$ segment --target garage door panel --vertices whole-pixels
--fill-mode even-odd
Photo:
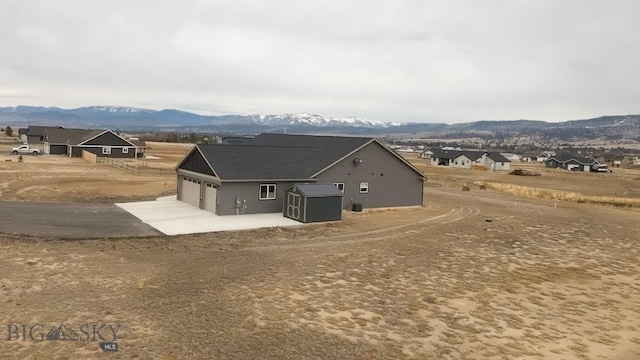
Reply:
[[[191,179],[187,178],[183,178],[181,186],[181,200],[194,206],[200,207],[200,196],[201,184],[199,180]]]
[[[217,192],[217,188],[212,184],[207,183],[205,188],[204,207],[205,210],[210,211],[215,213],[216,211]]]

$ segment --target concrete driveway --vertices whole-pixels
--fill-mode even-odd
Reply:
[[[148,225],[167,235],[173,235],[197,233],[236,230],[284,226],[299,226],[304,224],[285,217],[280,213],[231,216],[219,216],[186,203],[176,200],[176,196],[167,196],[153,201],[122,203],[115,204],[135,216]]]
[[[0,232],[8,234],[80,239],[97,238],[154,236],[162,235],[161,233],[121,208],[113,204],[58,203],[18,202],[0,201]]]

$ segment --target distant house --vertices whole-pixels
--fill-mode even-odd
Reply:
[[[474,150],[446,150],[438,148],[431,148],[429,158],[431,166],[445,166],[457,168],[465,168],[469,169],[475,166],[493,170],[510,170],[511,161],[497,152],[482,151]]]
[[[28,126],[28,128],[19,130],[20,140],[24,143],[31,145],[40,145],[44,143],[45,132],[48,130],[62,128],[59,127],[35,126]]]
[[[523,153],[520,160],[527,163],[536,162],[544,163],[546,160],[556,155],[557,154],[553,151],[544,151],[540,152],[531,152]]]
[[[513,153],[499,153],[503,156],[512,162],[517,162],[521,161],[521,159],[520,155]]]
[[[50,128],[46,130],[44,138],[44,153],[54,155],[54,154],[65,155],[72,157],[81,157],[83,150],[87,151],[100,157],[128,158],[136,158],[139,152],[138,148],[135,144],[119,135],[109,130],[66,129],[64,128]]]
[[[420,158],[428,160],[430,160],[433,154],[433,151],[430,149],[426,149],[420,153]]]
[[[295,135],[276,134],[261,134],[252,139],[244,139],[239,145],[209,144],[198,144],[176,165],[178,199],[218,215],[233,215],[283,212],[286,190],[297,184],[332,183],[343,195],[341,209],[351,209],[355,207],[376,208],[422,206],[425,176],[411,164],[375,139],[354,137]]]
[[[628,156],[623,154],[605,153],[596,159],[601,163],[605,163],[612,167],[620,167],[624,165],[629,165],[633,163],[633,160]]]
[[[19,130],[18,128],[19,140],[24,144],[28,144],[28,129],[26,128],[20,128]]]
[[[599,164],[595,159],[574,155],[556,155],[551,157],[545,161],[545,166],[548,168],[555,168],[568,170],[575,171],[586,171],[588,172],[592,170],[593,165]]]

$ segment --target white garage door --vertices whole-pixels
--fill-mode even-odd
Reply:
[[[200,207],[200,195],[201,181],[193,178],[184,177],[182,180],[181,189],[181,201],[188,203],[197,207]]]
[[[214,213],[216,212],[216,203],[217,189],[213,184],[207,183],[205,188],[204,207],[205,210],[210,211]]]

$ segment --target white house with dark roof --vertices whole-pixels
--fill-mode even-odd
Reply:
[[[402,157],[373,138],[271,134],[262,134],[236,145],[213,144],[209,145],[197,145],[177,164],[177,199],[220,215],[270,213],[283,212],[284,190],[295,184],[306,183],[332,183],[343,192],[343,209],[351,209],[354,203],[366,208],[376,208],[422,206],[425,176]]]
[[[470,169],[474,167],[480,167],[492,170],[510,170],[511,161],[499,153],[495,152],[472,150],[447,150],[436,148],[430,149],[429,161],[432,166],[444,166],[456,168],[463,168]]]

